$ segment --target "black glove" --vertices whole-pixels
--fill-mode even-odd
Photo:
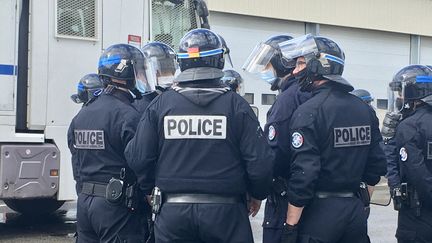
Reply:
[[[296,243],[297,241],[298,232],[297,225],[295,225],[293,226],[285,223],[283,227],[281,239],[280,243]]]
[[[381,131],[381,133],[384,139],[389,139],[394,137],[396,130],[396,128],[399,123],[401,118],[401,114],[400,113],[392,112],[387,112],[385,116],[383,121],[383,125]]]

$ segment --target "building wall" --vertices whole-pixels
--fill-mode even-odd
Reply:
[[[387,85],[397,71],[404,66],[409,65],[410,51],[410,36],[406,34],[402,34],[386,32],[340,27],[325,25],[320,25],[320,35],[331,38],[341,46],[345,53],[346,57],[344,76],[356,88],[368,89],[376,99],[387,99]]]
[[[432,0],[364,0],[360,1],[348,0],[329,0],[325,1],[313,0],[302,0],[304,1],[293,0],[208,0],[209,9],[215,11],[254,16],[265,17],[297,21],[332,25],[377,30],[404,33],[421,35],[426,36],[432,36],[432,29],[429,25],[423,23],[432,23],[432,16],[430,12],[432,8]]]
[[[383,31],[362,29],[320,24],[319,34],[330,38],[337,42],[346,53],[346,64],[343,76],[350,81],[355,88],[361,88],[369,90],[375,98],[385,101],[387,97],[387,86],[396,72],[403,67],[410,64],[411,35],[407,34]],[[211,28],[224,37],[230,49],[235,69],[241,73],[245,80],[246,93],[254,93],[254,106],[259,107],[259,117],[261,122],[265,124],[265,116],[270,105],[262,105],[261,94],[277,94],[269,90],[270,86],[263,81],[257,76],[242,71],[241,67],[255,45],[273,35],[284,33],[288,33],[294,36],[299,36],[305,34],[305,22],[258,17],[212,11],[210,18]],[[426,37],[422,36],[419,50],[420,64],[432,64],[432,37]],[[230,68],[228,64],[225,68]]]

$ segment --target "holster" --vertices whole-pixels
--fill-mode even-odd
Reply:
[[[115,178],[111,178],[108,184],[107,184],[105,197],[107,201],[113,204],[119,204],[122,202],[124,193],[124,182],[121,180]]]
[[[157,215],[158,214],[159,214],[162,204],[162,194],[161,190],[157,187],[154,187],[153,192],[152,190],[151,201],[151,205],[153,214]]]
[[[419,199],[418,192],[411,186],[410,186],[406,183],[401,183],[401,194],[402,204],[408,208],[413,209],[415,209],[416,213],[416,216],[420,216],[421,212],[421,203]]]
[[[135,180],[131,182],[127,179],[126,168],[122,168],[120,172],[120,179],[111,178],[107,186],[106,191],[106,200],[111,203],[115,204],[119,204],[123,203],[129,209],[133,211],[136,210],[139,204],[140,193],[139,192],[139,188]]]
[[[127,185],[125,189],[125,206],[129,209],[133,211],[137,209],[139,205],[140,193],[139,187],[138,187],[137,183],[132,183],[134,184],[125,184]]]
[[[363,182],[361,182],[360,185],[359,190],[357,194],[359,199],[363,202],[365,208],[370,206],[370,195],[368,189],[367,184]]]

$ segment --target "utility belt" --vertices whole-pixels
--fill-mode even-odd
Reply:
[[[315,198],[321,199],[332,198],[351,198],[356,197],[355,193],[351,192],[331,192],[317,191],[319,192],[315,192]]]
[[[421,205],[418,194],[414,187],[411,186],[406,183],[401,183],[401,187],[400,188],[396,188],[393,194],[394,205],[394,209],[398,211],[402,209],[402,208],[411,209],[415,209],[417,214],[415,215],[420,216],[420,211]]]
[[[191,204],[229,204],[244,203],[246,198],[239,196],[227,196],[212,194],[203,194],[181,193],[162,193],[158,187],[156,187],[153,189],[151,201],[152,210],[154,214],[158,214],[163,203],[168,203]]]
[[[315,198],[321,199],[332,198],[352,198],[356,197],[360,199],[365,207],[369,207],[370,205],[370,195],[368,189],[367,184],[363,182],[361,182],[359,188],[360,189],[356,192],[347,191],[329,192],[321,191],[315,192]]]
[[[81,193],[92,196],[102,197],[112,204],[119,205],[123,204],[127,208],[133,211],[137,209],[140,202],[140,192],[138,186],[136,182],[130,183],[125,180],[126,176],[125,168],[123,168],[120,173],[120,179],[112,178],[110,180],[107,184],[101,183],[83,182],[82,187]]]

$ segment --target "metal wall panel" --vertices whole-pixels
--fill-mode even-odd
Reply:
[[[346,56],[346,64],[343,76],[349,80],[356,88],[361,88],[369,90],[376,99],[387,99],[387,87],[388,83],[399,69],[409,64],[410,52],[410,36],[406,34],[402,34],[386,32],[357,29],[340,27],[325,25],[321,25],[320,32],[321,35],[332,39],[338,43],[344,51]]]
[[[420,63],[423,64],[428,65],[432,65],[432,38],[430,37],[421,37],[420,46]]]
[[[208,0],[209,10],[231,13],[290,20],[350,27],[414,34],[428,36],[432,36],[432,28],[426,23],[432,23],[432,16],[430,12],[432,8],[432,1],[428,0],[365,0],[361,1],[345,0],[329,0],[325,1],[309,0],[298,1],[294,0],[238,0],[234,1],[230,0]]]

